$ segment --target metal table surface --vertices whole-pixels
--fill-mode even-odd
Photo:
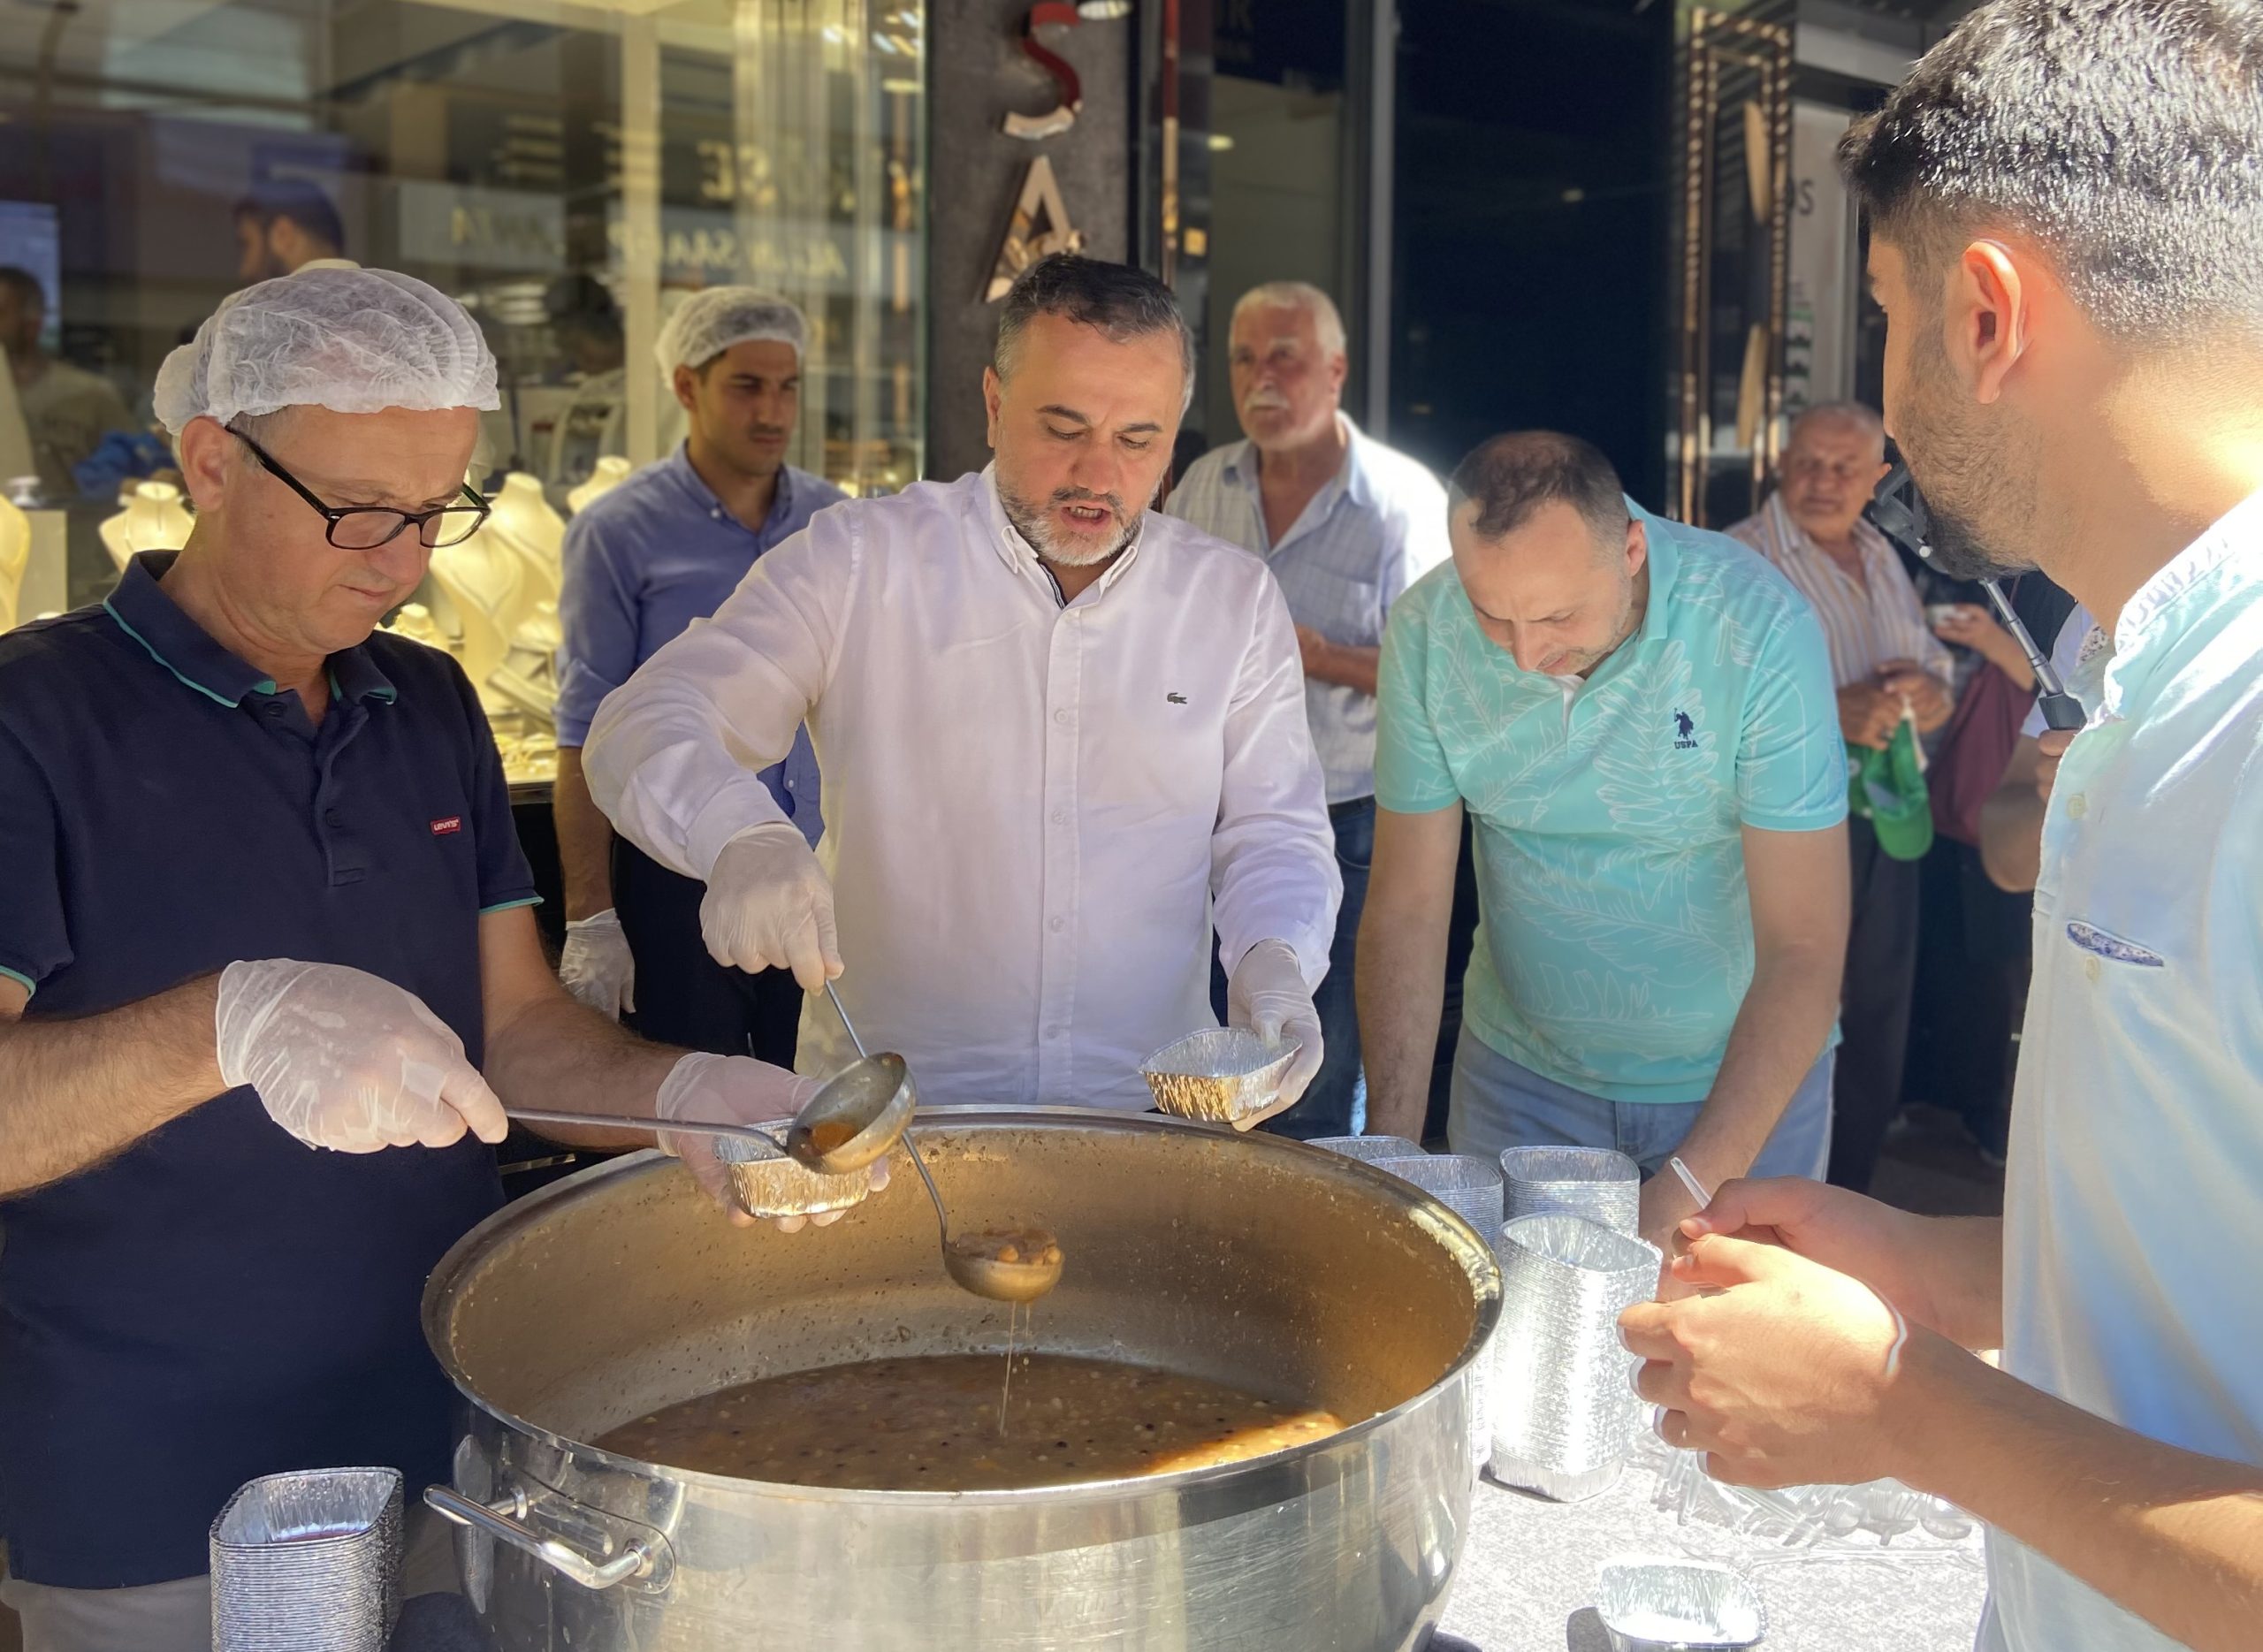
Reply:
[[[1793,1554],[1709,1526],[1679,1526],[1673,1515],[1653,1506],[1656,1476],[1640,1461],[1630,1465],[1613,1488],[1580,1504],[1556,1504],[1480,1480],[1474,1503],[1471,1528],[1440,1631],[1486,1652],[1607,1652],[1608,1641],[1594,1609],[1600,1566],[1621,1555],[1706,1558],[1745,1566],[1764,1603],[1769,1630],[1761,1652],[1970,1652],[1986,1591],[1977,1552],[1947,1553],[1932,1544],[1888,1559]]]

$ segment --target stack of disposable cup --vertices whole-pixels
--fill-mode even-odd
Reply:
[[[1514,1218],[1501,1228],[1495,1249],[1502,1272],[1503,1304],[1491,1388],[1492,1438],[1490,1467],[1496,1480],[1566,1503],[1593,1496],[1612,1484],[1642,1422],[1642,1405],[1631,1388],[1635,1359],[1620,1341],[1617,1321],[1626,1309],[1655,1295],[1662,1260],[1655,1246],[1577,1215],[1547,1213]]]
[[[1313,1138],[1307,1145],[1336,1153],[1340,1155],[1371,1162],[1391,1158],[1420,1156],[1424,1151],[1419,1144],[1408,1138],[1386,1136],[1352,1136]]]
[[[391,1468],[336,1468],[273,1474],[248,1481],[233,1495],[213,1523],[209,1540],[214,1652],[384,1652],[399,1611],[399,1575],[402,1541],[402,1476]]]
[[[1490,1161],[1474,1156],[1449,1154],[1422,1154],[1373,1160],[1374,1168],[1418,1185],[1467,1221],[1489,1244],[1500,1227],[1504,1212],[1503,1172]],[[1471,1382],[1473,1456],[1482,1468],[1490,1455],[1491,1353],[1490,1348],[1481,1351]]]
[[[1556,1211],[1578,1215],[1629,1236],[1638,1233],[1641,1170],[1629,1156],[1604,1147],[1519,1146],[1503,1150],[1499,1159],[1505,1183],[1507,1219]]]

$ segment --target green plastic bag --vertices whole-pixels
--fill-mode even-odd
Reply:
[[[1906,717],[1899,723],[1886,749],[1855,748],[1849,781],[1849,814],[1871,820],[1881,849],[1891,858],[1911,862],[1924,856],[1934,841],[1934,823],[1914,723]]]

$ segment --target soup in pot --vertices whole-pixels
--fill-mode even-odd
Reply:
[[[669,1467],[751,1480],[855,1489],[964,1490],[1016,1488],[1149,1475],[1245,1460],[1326,1436],[1346,1426],[1335,1415],[1157,1368],[1040,1352],[1016,1356],[1002,1406],[999,1355],[943,1355],[876,1360],[774,1376],[677,1404],[615,1430],[597,1443],[602,1449]]]

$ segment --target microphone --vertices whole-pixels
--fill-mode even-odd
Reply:
[[[1930,564],[1935,560],[1929,538],[1929,514],[1906,464],[1898,462],[1880,483],[1865,513],[1875,527],[1897,545]],[[2081,730],[2088,719],[2079,702],[2071,696],[1993,578],[1977,582],[2031,664],[2038,688],[2038,701],[2048,728],[2060,731]]]

